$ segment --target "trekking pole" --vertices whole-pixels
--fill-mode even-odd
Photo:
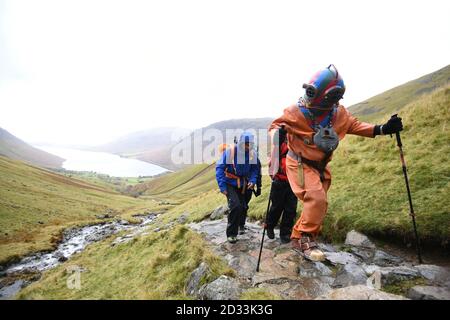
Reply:
[[[408,197],[410,210],[410,215],[412,219],[412,220],[415,236],[417,253],[418,257],[418,261],[422,264],[422,259],[421,255],[420,242],[417,230],[415,215],[413,207],[411,195],[408,178],[406,165],[403,152],[401,139],[399,130],[394,134],[396,134],[397,146],[399,147],[401,163],[402,163],[402,167],[405,180]],[[397,114],[395,114],[390,117],[392,118],[397,118]]]
[[[267,218],[270,207],[272,195],[272,182],[271,185],[269,196],[268,204],[265,216],[264,223],[263,233],[261,243],[260,248],[257,265],[256,270],[256,272],[259,272],[259,268],[261,259],[261,257],[263,246],[265,234],[267,227]]]

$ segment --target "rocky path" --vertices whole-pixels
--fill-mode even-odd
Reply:
[[[321,249],[326,253],[326,262],[312,262],[304,259],[290,249],[290,244],[282,245],[277,238],[272,241],[266,237],[263,250],[260,271],[256,273],[256,267],[262,234],[262,226],[249,222],[246,234],[239,236],[237,244],[229,244],[225,237],[226,217],[216,220],[208,220],[189,225],[190,228],[204,235],[205,239],[210,242],[217,254],[223,257],[236,272],[237,278],[222,276],[209,284],[199,287],[201,277],[207,272],[208,266],[202,264],[191,276],[188,283],[188,292],[200,299],[237,299],[242,292],[251,288],[262,288],[283,299],[436,299],[450,300],[450,269],[433,265],[416,265],[399,257],[394,256],[376,248],[374,244],[365,236],[352,230],[347,236],[346,243],[341,246],[320,243]],[[383,291],[387,286],[403,285],[407,283],[411,286],[403,296],[391,294]]]

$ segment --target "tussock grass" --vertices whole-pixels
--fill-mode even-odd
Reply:
[[[102,242],[89,246],[86,251],[73,257],[70,261],[44,274],[41,280],[27,287],[20,292],[17,298],[22,299],[191,299],[185,292],[186,283],[190,274],[201,262],[205,262],[210,266],[211,275],[202,281],[206,283],[211,281],[223,274],[234,277],[234,272],[228,267],[224,261],[213,254],[201,236],[183,226],[178,226],[172,230],[155,233],[138,238],[131,242],[110,247],[111,240]],[[67,282],[73,274],[67,271],[70,266],[76,266],[85,269],[81,274],[81,290],[67,288]]]

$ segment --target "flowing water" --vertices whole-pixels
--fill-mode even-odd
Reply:
[[[62,241],[55,250],[50,252],[33,254],[24,258],[19,262],[11,265],[0,270],[0,300],[12,298],[22,288],[26,285],[30,284],[30,281],[25,281],[17,278],[24,274],[36,274],[36,280],[38,279],[41,272],[51,269],[57,266],[68,259],[74,254],[82,251],[90,244],[104,239],[121,231],[129,231],[133,236],[143,232],[148,224],[152,222],[157,216],[156,213],[144,216],[140,216],[141,222],[138,224],[130,224],[125,220],[109,222],[72,229],[64,230]],[[9,278],[14,279],[11,281],[4,281]]]

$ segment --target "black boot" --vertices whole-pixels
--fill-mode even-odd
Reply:
[[[282,244],[286,244],[291,242],[291,240],[289,236],[282,236],[281,235],[280,240]]]
[[[274,230],[273,228],[269,228],[268,226],[267,231],[267,235],[269,239],[274,239],[275,237]]]

